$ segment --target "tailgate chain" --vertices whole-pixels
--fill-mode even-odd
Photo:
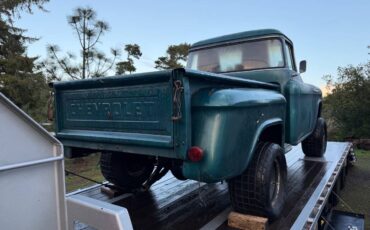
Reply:
[[[175,121],[179,120],[182,118],[181,107],[181,98],[183,91],[184,87],[183,89],[182,83],[180,80],[176,80],[175,82],[174,80],[174,86],[173,91],[174,89],[173,100],[173,104],[174,106],[172,120]]]
[[[49,97],[48,101],[47,102],[47,120],[49,121],[53,121],[54,119],[54,92],[51,91]]]

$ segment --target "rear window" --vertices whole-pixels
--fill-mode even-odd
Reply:
[[[250,41],[233,45],[228,45],[210,48],[202,49],[190,52],[188,60],[187,67],[191,69],[217,73],[224,72],[229,72],[249,70],[255,69],[272,68],[283,67],[284,65],[283,50],[281,40],[276,38],[274,39],[269,39],[253,41]]]

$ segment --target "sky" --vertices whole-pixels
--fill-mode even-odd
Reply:
[[[22,13],[21,18],[17,20],[16,25],[27,30],[26,35],[38,37],[39,40],[29,45],[27,52],[29,56],[40,56],[40,60],[46,57],[46,44],[56,44],[64,51],[71,51],[78,54],[79,44],[76,35],[68,24],[66,18],[78,7],[89,6],[96,10],[98,18],[109,23],[110,31],[105,34],[100,43],[98,49],[109,52],[110,48],[123,48],[124,44],[135,43],[140,45],[143,56],[141,60],[134,62],[139,72],[154,71],[154,60],[164,55],[168,45],[185,42],[192,43],[205,39],[228,34],[257,29],[273,28],[282,31],[294,42],[296,61],[307,60],[307,72],[303,73],[302,77],[305,82],[319,86],[324,86],[322,76],[327,74],[336,75],[338,66],[356,65],[367,62],[370,56],[367,46],[370,45],[370,1],[366,0],[351,1],[347,0],[304,1],[240,0],[185,0],[181,1],[159,0],[154,1],[144,0],[131,1],[123,0],[52,0],[44,6],[48,12],[43,12],[36,9],[33,15]]]

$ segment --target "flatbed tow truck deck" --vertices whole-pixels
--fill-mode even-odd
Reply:
[[[230,205],[227,183],[205,184],[190,180],[182,181],[178,180],[169,173],[151,187],[148,192],[124,193],[112,198],[101,191],[102,185],[97,185],[68,194],[67,197],[78,194],[124,207],[128,210],[134,229],[234,229],[227,226],[227,218],[232,209]],[[281,216],[273,222],[269,223],[268,229],[316,229],[321,215],[325,206],[329,201],[329,197],[334,186],[347,164],[347,157],[352,149],[351,143],[335,142],[329,142],[324,157],[320,158],[305,157],[299,145],[292,148],[286,155],[288,169],[287,186],[287,201]],[[90,229],[86,225],[80,224],[76,229]]]

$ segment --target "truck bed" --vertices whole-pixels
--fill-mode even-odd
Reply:
[[[184,181],[177,180],[169,173],[153,185],[149,192],[138,194],[126,193],[111,199],[105,194],[101,192],[101,185],[96,185],[86,189],[69,194],[67,196],[79,194],[118,205],[128,209],[134,229],[232,229],[227,226],[227,217],[231,210],[228,192],[227,183],[205,184],[190,180]],[[285,229],[292,228],[296,229],[311,228],[315,225],[329,196],[331,190],[344,164],[347,155],[351,147],[350,143],[329,142],[327,148],[325,157],[317,159],[304,156],[300,146],[293,147],[291,151],[286,154],[288,169],[288,181],[287,185],[288,193],[287,203],[280,218],[270,224],[269,229]],[[81,224],[79,229],[89,229],[88,226]]]

